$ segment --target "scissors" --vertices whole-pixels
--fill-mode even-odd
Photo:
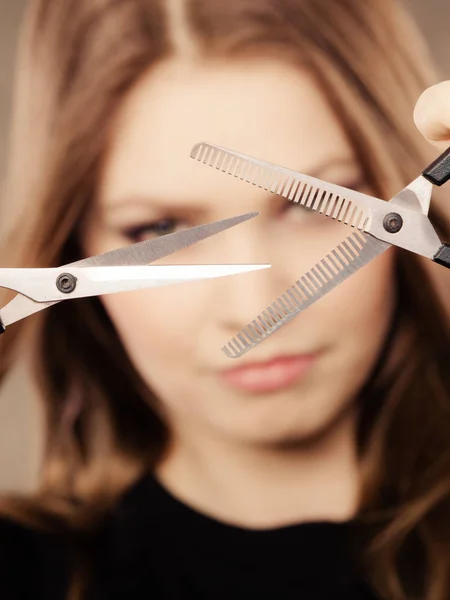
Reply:
[[[19,292],[9,303],[0,310],[0,334],[4,333],[7,326],[13,323],[64,300],[154,287],[190,281],[207,279],[264,269],[270,266],[265,264],[232,264],[148,266],[152,262],[162,258],[257,216],[257,211],[199,226],[110,251],[106,253],[88,258],[58,268],[12,269],[0,269],[0,286]]]
[[[445,267],[450,268],[450,244],[442,243],[428,216],[433,186],[441,186],[450,179],[450,147],[424,170],[421,175],[387,202],[375,197],[337,185],[243,154],[212,144],[201,142],[191,149],[191,158],[266,190],[284,197],[290,201],[354,228],[354,232],[344,240],[246,326],[221,349],[230,358],[238,358],[253,348],[376,257],[393,245],[425,257]]]

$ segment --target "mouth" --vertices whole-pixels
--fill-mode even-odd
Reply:
[[[279,356],[263,362],[257,362],[222,371],[220,375],[227,384],[236,389],[256,394],[273,392],[289,388],[301,380],[304,375],[310,370],[318,358],[318,353],[314,354],[304,354],[284,356]]]

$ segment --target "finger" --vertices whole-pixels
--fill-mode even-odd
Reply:
[[[420,97],[416,105],[414,112],[414,120],[417,127],[426,139],[441,149],[446,148],[450,145],[450,81],[445,81],[427,89]]]

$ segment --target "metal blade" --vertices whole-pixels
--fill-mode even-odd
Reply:
[[[274,333],[300,313],[332,290],[362,267],[389,248],[390,244],[379,240],[368,234],[356,231],[349,236],[269,306],[254,320],[245,327],[221,349],[229,358],[238,358],[253,348]]]
[[[80,260],[65,266],[64,268],[71,267],[124,265],[139,265],[148,264],[179,250],[257,216],[257,211],[207,224],[202,225],[147,241],[121,248],[99,255]],[[1,318],[5,326],[32,315],[59,302],[60,300],[44,303],[37,303],[25,296],[18,295],[14,298],[4,307],[0,311]]]
[[[206,164],[287,199],[304,207],[368,233],[383,241],[432,259],[441,246],[441,242],[426,214],[429,189],[417,179],[389,202],[337,185],[215,145],[202,142],[192,148],[191,157]],[[388,232],[384,226],[385,219],[393,212],[401,216],[403,223],[401,230],[394,233]],[[422,210],[416,210],[419,205]]]
[[[3,286],[13,289],[37,302],[46,303],[50,301],[56,301],[150,288],[185,282],[202,280],[249,272],[270,267],[266,264],[232,264],[228,265],[190,265],[148,266],[88,267],[73,267],[66,271],[62,269],[6,269],[0,270],[0,278]],[[56,285],[56,280],[61,277],[65,277],[68,282],[72,281],[74,286],[72,291],[62,292]]]
[[[198,226],[125,247],[119,248],[103,254],[77,261],[65,266],[117,266],[146,265],[221,232],[255,217],[260,213],[253,212]]]
[[[367,230],[370,225],[373,210],[385,209],[385,203],[381,200],[313,177],[212,144],[202,142],[193,147],[190,156],[195,159],[217,169],[227,173],[268,191],[284,197],[290,201],[298,204],[363,231]]]
[[[429,208],[432,195],[432,183],[422,176],[421,175],[400,192],[393,197],[390,201],[391,204],[395,204],[399,206],[403,206],[408,209],[418,211],[427,216],[429,212]]]
[[[38,303],[28,297],[21,295],[16,295],[11,301],[0,310],[1,321],[5,327],[20,320],[38,312],[59,302]]]

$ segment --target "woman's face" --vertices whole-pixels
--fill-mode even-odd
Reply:
[[[261,213],[254,219],[170,256],[164,263],[272,263],[272,269],[210,280],[105,296],[102,301],[120,335],[134,365],[157,396],[174,432],[223,436],[248,443],[269,444],[304,440],[325,432],[348,411],[375,362],[388,327],[393,301],[391,287],[392,252],[386,252],[241,359],[228,359],[220,350],[224,344],[352,231],[350,229],[190,159],[192,145],[205,140],[349,187],[366,188],[358,161],[326,99],[308,73],[274,60],[255,60],[190,65],[179,62],[166,62],[144,77],[128,97],[120,112],[102,179],[100,192],[85,234],[85,250],[88,256],[189,227],[253,211]]]

